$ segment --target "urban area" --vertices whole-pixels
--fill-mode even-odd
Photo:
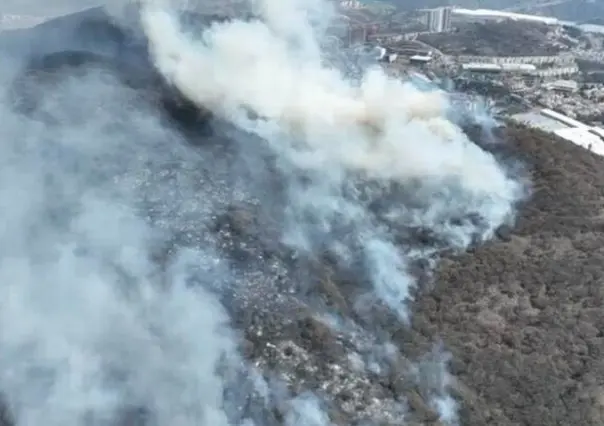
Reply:
[[[445,7],[408,11],[400,11],[390,4],[381,2],[367,3],[351,0],[338,3],[338,18],[333,30],[334,40],[345,46],[363,46],[375,52],[385,69],[391,74],[412,80],[419,84],[455,87],[468,103],[480,97],[499,118],[515,120],[551,132],[604,155],[604,26],[567,22],[555,18],[507,11]]]
[[[604,25],[573,22],[544,15],[538,7],[565,2],[570,4],[573,0],[536,0],[521,7],[513,7],[503,10],[471,9],[453,6],[412,10],[406,2],[404,7],[397,7],[393,1],[365,0],[334,0],[337,14],[324,41],[340,48],[360,48],[375,55],[388,73],[426,87],[454,88],[454,100],[468,107],[487,108],[496,118],[518,121],[547,131],[604,154]],[[225,16],[242,13],[249,7],[248,0],[204,0],[208,14]],[[0,30],[32,26],[48,18],[5,14],[0,16]]]

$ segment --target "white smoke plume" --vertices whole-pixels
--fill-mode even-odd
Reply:
[[[360,171],[372,178],[402,180],[418,177],[460,179],[463,187],[479,196],[489,194],[504,206],[516,197],[516,184],[504,175],[492,157],[467,140],[460,130],[444,118],[445,100],[439,92],[421,93],[412,86],[389,78],[376,69],[368,73],[361,87],[352,87],[336,70],[323,66],[319,57],[304,49],[302,55],[299,49],[262,22],[232,22],[217,25],[204,33],[202,40],[192,40],[179,31],[175,17],[165,10],[152,8],[144,16],[144,22],[159,69],[183,92],[201,105],[220,112],[239,122],[245,118],[238,115],[242,108],[251,109],[267,122],[265,128],[253,129],[267,137],[272,123],[279,125],[279,130],[287,133],[283,138],[269,138],[280,150],[305,167],[321,168],[327,166],[339,169]],[[306,146],[303,152],[294,151],[293,142],[285,138],[304,138]],[[500,221],[507,212],[503,209],[493,220]]]
[[[231,426],[240,420],[230,418],[231,408],[241,400],[225,401],[228,377],[223,368],[236,369],[242,365],[237,348],[238,338],[218,297],[232,282],[231,272],[206,229],[213,215],[229,202],[218,182],[208,182],[207,169],[220,170],[220,158],[209,158],[210,153],[193,154],[181,136],[142,98],[113,75],[93,68],[75,75],[68,69],[45,86],[41,74],[35,115],[24,115],[15,109],[10,91],[3,91],[0,100],[0,207],[0,401],[14,426],[69,426],[134,424],[196,426]],[[306,400],[293,400],[288,417],[291,426],[320,425],[326,414]],[[25,64],[3,53],[0,45],[0,87],[11,88]],[[166,261],[164,250],[175,234],[201,234],[196,248],[172,251]]]
[[[151,260],[165,233],[151,227],[136,211],[136,201],[150,181],[144,175],[166,173],[166,165],[175,161],[186,164],[188,155],[174,133],[163,126],[157,116],[137,102],[133,92],[105,74],[93,72],[84,78],[65,78],[43,100],[44,121],[15,114],[8,101],[0,103],[0,163],[0,390],[17,426],[70,426],[115,424],[130,411],[134,417],[141,408],[149,411],[156,424],[225,426],[229,424],[222,408],[224,385],[216,370],[225,359],[236,358],[236,339],[228,325],[229,319],[216,296],[199,287],[189,287],[186,264],[206,265],[201,282],[230,279],[215,263],[219,261],[210,243],[194,251],[176,253],[168,267],[161,269]],[[144,191],[160,201],[159,209],[169,207],[174,188],[156,185]],[[12,76],[0,55],[2,87],[9,87]],[[187,197],[201,196],[192,187],[182,183],[178,189]],[[182,225],[178,217],[171,219],[174,226]]]
[[[301,22],[302,17],[312,16],[318,4],[293,1],[264,0],[260,2],[261,20],[243,21],[237,20],[216,24],[194,37],[181,31],[174,11],[159,2],[150,3],[143,11],[143,23],[157,67],[183,93],[201,106],[213,110],[245,129],[266,139],[278,155],[315,177],[313,187],[294,191],[292,202],[299,211],[310,209],[323,218],[324,228],[329,228],[329,219],[337,215],[357,224],[367,218],[367,210],[341,196],[341,188],[349,183],[355,175],[382,182],[405,184],[418,179],[423,182],[424,195],[432,204],[420,216],[402,204],[390,213],[398,219],[450,233],[455,246],[466,247],[475,237],[471,226],[450,227],[442,219],[464,212],[476,212],[483,218],[484,226],[478,238],[489,238],[496,228],[513,217],[515,203],[522,195],[522,185],[508,176],[493,156],[468,140],[464,133],[446,117],[447,100],[442,92],[420,92],[413,85],[389,78],[378,68],[368,70],[360,85],[353,84],[322,60],[316,33],[309,21]],[[404,276],[404,261],[384,261],[384,251],[393,260],[401,255],[387,239],[370,224],[364,223],[362,244],[370,254],[367,261],[374,266],[374,284],[381,297],[396,311],[405,316],[404,302],[410,297],[409,285],[413,283]],[[376,247],[381,253],[374,255]]]
[[[205,222],[230,201],[205,181],[204,168],[222,166],[218,157],[197,158],[165,123],[124,85],[101,72],[66,80],[44,96],[42,118],[25,118],[1,103],[0,174],[0,389],[18,426],[53,425],[69,426],[114,424],[129,414],[150,417],[153,425],[231,425],[224,399],[225,382],[219,373],[225,363],[238,364],[237,340],[217,295],[207,290],[227,288],[232,278],[211,237],[199,241],[196,250],[173,253],[167,266],[161,268],[152,259],[171,233],[189,234],[209,226]],[[513,219],[514,204],[522,195],[522,185],[508,176],[493,157],[469,141],[460,129],[446,118],[447,99],[441,92],[421,93],[409,84],[388,78],[378,68],[368,70],[358,85],[324,61],[319,41],[333,11],[323,0],[258,0],[252,5],[261,20],[231,20],[196,34],[180,29],[177,11],[196,6],[159,0],[144,2],[141,17],[153,59],[159,71],[189,99],[248,132],[264,139],[278,160],[289,195],[285,241],[301,250],[317,251],[326,245],[346,264],[362,263],[377,297],[403,320],[409,320],[408,302],[412,300],[415,280],[407,268],[419,251],[396,244],[391,234],[399,225],[429,228],[450,245],[462,249],[475,240],[488,239],[499,225]],[[290,426],[329,425],[329,420],[316,397],[306,395],[293,399],[285,421]],[[415,195],[415,203],[391,202],[379,219],[363,199],[361,180],[373,182],[377,195],[394,184]],[[455,405],[447,394],[446,383],[431,395],[443,421],[456,422]],[[155,220],[140,215],[139,203],[153,203]],[[462,218],[470,213],[481,216],[480,226]],[[0,72],[16,65],[0,57]],[[182,172],[170,182],[175,163]],[[189,286],[191,270],[200,286]],[[1,75],[3,86],[9,87],[10,76]]]
[[[331,14],[325,2],[257,0],[258,20],[234,20],[213,25],[195,35],[181,31],[175,11],[160,2],[149,3],[142,11],[143,28],[150,42],[150,52],[162,74],[188,98],[244,129],[265,139],[288,170],[301,170],[311,183],[303,185],[292,181],[289,186],[291,215],[286,242],[304,250],[324,249],[326,243],[346,263],[362,262],[378,298],[404,321],[409,321],[408,302],[412,300],[416,281],[408,271],[414,252],[395,244],[388,232],[400,225],[429,229],[452,247],[464,249],[474,242],[490,238],[498,227],[513,220],[516,202],[524,196],[522,183],[509,176],[494,156],[474,144],[447,116],[448,100],[443,91],[421,92],[411,84],[390,78],[379,68],[369,68],[359,83],[348,80],[322,57],[320,38],[312,19],[323,6]],[[376,223],[366,205],[361,202],[355,180],[360,177],[385,188],[394,185],[416,188],[413,196],[420,205],[393,202],[384,214],[391,228]],[[446,392],[446,385],[432,400],[444,423],[454,424],[457,420],[456,403]],[[341,239],[316,244],[316,232],[329,240],[341,225],[348,229],[344,245]],[[480,217],[479,224],[469,218],[471,214]],[[360,248],[361,260],[353,253]],[[309,224],[303,218],[313,216]]]
[[[321,409],[319,402],[316,397],[310,394],[304,394],[294,398],[291,402],[292,408],[288,413],[285,420],[285,426],[330,426],[330,422],[328,417],[325,412]]]

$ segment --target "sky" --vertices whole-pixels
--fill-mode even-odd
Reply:
[[[102,2],[98,0],[57,0],[49,1],[46,5],[38,0],[3,0],[0,3],[0,13],[5,14],[15,14],[34,15],[38,16],[43,15],[47,15],[51,16],[64,13],[72,12],[97,5]]]
[[[99,5],[102,0],[55,0],[47,2],[41,2],[38,0],[2,0],[0,3],[0,31],[11,29],[31,27],[47,19],[62,15],[71,13]]]

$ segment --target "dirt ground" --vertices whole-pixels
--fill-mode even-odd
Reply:
[[[453,392],[461,406],[461,425],[543,425],[603,425],[604,417],[604,337],[601,331],[604,325],[604,236],[604,160],[577,146],[539,132],[520,127],[510,127],[497,136],[507,143],[494,147],[501,155],[524,163],[532,184],[532,197],[521,207],[515,226],[499,231],[496,239],[462,254],[447,257],[440,263],[431,287],[417,296],[411,325],[397,324],[387,313],[379,312],[375,322],[366,322],[394,343],[412,362],[423,357],[440,338],[451,355],[450,369],[454,377]],[[422,386],[398,386],[395,376],[405,370],[403,362],[389,379],[342,370],[341,364],[353,343],[334,335],[333,331],[313,318],[316,308],[314,295],[300,297],[300,282],[322,293],[321,302],[344,317],[352,315],[362,323],[359,313],[351,313],[359,277],[335,273],[329,264],[318,259],[288,260],[288,250],[275,243],[278,234],[271,232],[271,215],[246,208],[224,212],[226,219],[218,217],[215,232],[233,257],[248,270],[254,268],[254,259],[264,259],[241,281],[252,290],[240,300],[234,295],[231,302],[234,321],[246,337],[245,355],[272,371],[283,367],[283,374],[293,377],[291,381],[317,390],[327,383],[338,410],[330,415],[335,424],[348,426],[354,423],[344,414],[357,411],[369,415],[390,410],[383,402],[405,400],[410,407],[411,419],[406,425],[434,425],[439,424],[422,396]],[[284,270],[267,272],[269,260]],[[384,424],[401,425],[404,420],[394,417]],[[0,425],[9,423],[3,414],[0,408]],[[278,417],[264,425],[283,424]],[[274,291],[275,303],[266,293],[267,288]]]

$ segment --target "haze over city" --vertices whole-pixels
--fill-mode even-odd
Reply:
[[[367,426],[600,425],[604,423],[604,307],[604,159],[604,1],[462,0],[365,1],[295,0],[196,0],[78,1],[4,0],[0,6],[0,361],[0,426]]]

